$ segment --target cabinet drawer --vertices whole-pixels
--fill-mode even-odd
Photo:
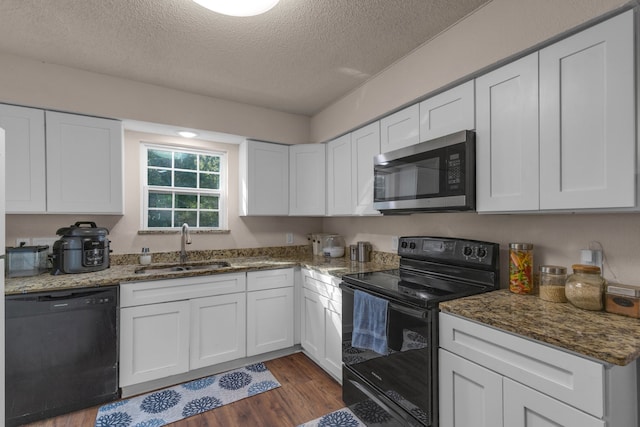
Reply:
[[[294,268],[287,268],[289,269],[266,270],[247,272],[247,290],[251,291],[272,289],[286,287],[292,287],[294,284]]]
[[[338,281],[337,277],[335,280],[330,276],[324,275],[315,271],[303,269],[302,271],[303,279],[303,287],[312,291],[320,295],[331,299],[340,298],[341,293],[337,281]]]
[[[440,332],[439,339],[441,347],[492,370],[600,418],[604,416],[604,401],[605,372],[604,365],[540,343],[445,313],[440,314]]]
[[[231,273],[214,275],[138,282],[129,282],[121,284],[120,288],[121,302],[120,306],[125,307],[172,301],[241,292],[246,291],[246,273]]]

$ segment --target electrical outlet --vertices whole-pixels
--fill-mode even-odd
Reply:
[[[27,246],[31,245],[31,239],[27,237],[19,237],[21,238],[16,238],[16,242],[15,246],[18,247],[23,246]]]
[[[391,239],[391,248],[392,250],[396,251],[398,250],[399,238],[398,236],[392,236]]]
[[[286,243],[289,244],[293,244],[293,233],[286,233]]]

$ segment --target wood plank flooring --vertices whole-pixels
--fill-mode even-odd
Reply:
[[[341,386],[332,378],[302,353],[297,353],[264,363],[280,383],[279,388],[235,402],[195,416],[170,424],[173,427],[283,427],[296,426],[343,407]],[[94,427],[98,406],[50,419],[28,424],[28,427]]]

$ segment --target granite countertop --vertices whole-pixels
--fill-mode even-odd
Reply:
[[[640,319],[633,318],[605,312],[583,310],[575,307],[569,303],[555,303],[542,300],[535,295],[520,295],[512,293],[508,290],[499,290],[491,292],[440,303],[441,310],[506,331],[510,332],[608,363],[618,365],[627,365],[640,357]]]
[[[142,268],[155,268],[167,266],[176,266],[181,264],[164,262],[147,265],[134,264],[112,265],[109,269],[87,273],[53,275],[46,273],[35,276],[5,279],[5,295],[11,295],[36,292],[61,290],[79,288],[109,286],[127,282],[153,280],[238,272],[284,268],[299,266],[315,270],[325,274],[340,277],[345,274],[397,268],[397,264],[385,259],[364,263],[355,262],[347,258],[335,258],[327,259],[323,257],[303,256],[279,257],[265,256],[232,257],[217,257],[213,259],[199,259],[188,264],[196,265],[216,261],[225,261],[229,263],[228,267],[169,272],[135,273]]]

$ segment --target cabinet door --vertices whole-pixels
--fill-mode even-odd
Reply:
[[[195,369],[245,357],[246,353],[246,308],[245,293],[233,294],[194,299],[190,301],[191,311],[191,332],[190,369]]]
[[[458,131],[475,129],[475,104],[474,81],[472,80],[428,99],[420,103],[420,141],[425,141],[450,134]]]
[[[340,380],[342,377],[342,317],[341,300],[325,300],[323,317],[324,323],[324,352],[322,356],[323,368],[335,378]]]
[[[288,215],[289,209],[289,147],[284,145],[253,141],[246,141],[241,144],[239,152],[240,186],[240,215],[244,216],[257,215]]]
[[[534,53],[476,79],[476,201],[477,211],[512,211],[535,210],[539,209],[538,130],[538,55]]]
[[[555,209],[633,207],[635,203],[636,144],[635,139],[635,91],[633,11],[628,12],[567,38],[540,51],[540,209]]]
[[[45,142],[45,116],[43,110],[9,105],[0,104],[0,128],[5,129],[6,171],[6,213],[44,213],[46,209]]]
[[[498,427],[503,426],[502,389],[502,376],[440,348],[439,353],[439,418],[441,427]],[[514,427],[514,425],[506,422],[505,426]]]
[[[290,174],[290,196],[289,215],[325,215],[325,210],[326,190],[325,186],[326,156],[324,144],[301,144],[289,146]]]
[[[327,215],[352,215],[354,208],[354,200],[352,192],[352,155],[351,134],[347,134],[331,141],[327,143]]]
[[[46,111],[47,211],[53,213],[123,214],[123,129],[121,121]]]
[[[416,144],[420,142],[419,135],[419,104],[415,104],[411,106],[381,119],[380,122],[381,146],[381,152],[383,153]]]
[[[570,406],[504,377],[503,383],[504,391],[504,425],[510,427],[605,427],[605,421],[589,415]]]
[[[317,294],[307,289],[303,289],[302,298],[301,329],[301,346],[310,357],[319,362],[324,352],[324,309],[322,303],[322,298]]]
[[[380,154],[380,122],[375,122],[353,132],[352,133],[351,141],[352,159],[352,173],[351,175],[352,193],[356,209],[352,212],[356,215],[376,215],[381,214],[373,206],[374,180],[373,157]]]
[[[252,356],[293,346],[294,298],[294,291],[293,287],[247,292],[247,356]]]
[[[126,308],[120,309],[120,386],[127,386],[189,371],[189,301],[183,301],[173,302]]]

